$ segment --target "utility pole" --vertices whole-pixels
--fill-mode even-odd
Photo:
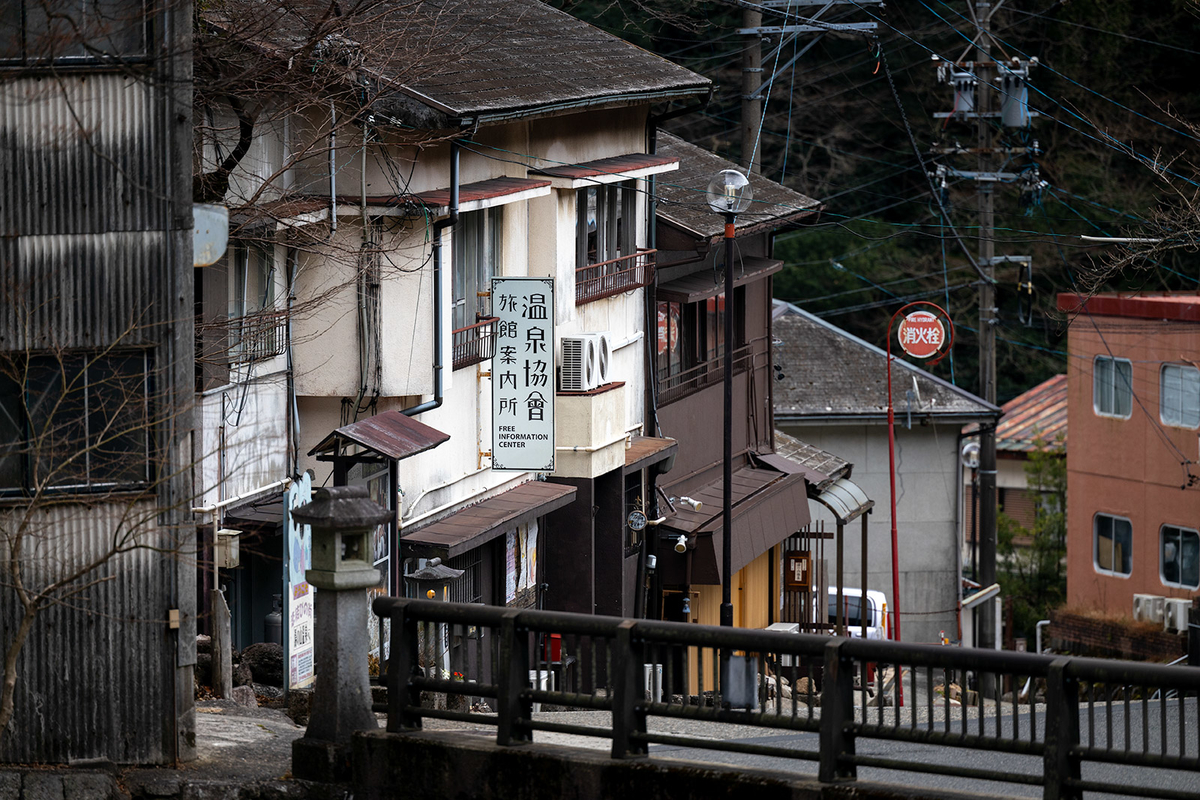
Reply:
[[[994,181],[982,179],[992,171],[992,128],[987,118],[980,115],[977,119],[978,143],[978,169],[977,190],[979,226],[979,261],[986,275],[979,288],[979,315],[978,330],[980,395],[992,405],[996,405],[996,355],[995,351],[997,314],[995,290],[994,239]],[[980,555],[980,584],[986,588],[996,582],[996,527],[997,519],[995,426],[982,425],[980,431],[979,505]],[[991,2],[976,0],[975,17],[978,28],[976,55],[976,75],[978,91],[978,107],[982,113],[991,110],[991,81],[995,72],[992,63],[990,28]],[[995,629],[994,614],[984,611],[979,618],[979,648],[994,648],[998,633]]]
[[[750,172],[761,173],[762,149],[760,134],[762,123],[764,98],[761,92],[764,84],[769,86],[774,78],[786,72],[828,32],[875,32],[877,23],[847,23],[827,22],[820,19],[830,9],[851,6],[856,10],[866,6],[882,6],[883,0],[740,0],[730,0],[733,4],[742,7],[742,26],[737,32],[743,39],[742,62],[741,137],[742,160]],[[762,46],[763,36],[778,35],[780,40],[768,79],[764,81]],[[784,45],[801,34],[815,36],[785,62],[780,64]],[[783,16],[783,25],[763,26],[763,11]]]
[[[971,52],[969,46],[958,62],[946,63],[937,58],[939,79],[955,87],[954,111],[933,116],[975,121],[976,129],[976,171],[969,172],[938,165],[936,175],[944,184],[947,175],[974,180],[977,194],[978,240],[978,264],[981,274],[978,296],[979,395],[994,406],[997,400],[996,329],[999,320],[996,292],[996,263],[1020,263],[1018,292],[1022,292],[1022,318],[1031,323],[1032,306],[1026,314],[1023,302],[1032,298],[1032,262],[1028,256],[995,256],[994,204],[996,186],[1002,182],[1015,183],[1031,194],[1039,193],[1043,184],[1038,176],[1036,165],[1020,174],[996,171],[996,154],[1019,155],[1037,153],[1036,140],[1031,147],[996,146],[993,122],[997,120],[1004,129],[1025,129],[1034,115],[1028,108],[1026,80],[1037,59],[994,61],[991,16],[1002,5],[983,0],[969,0],[975,27],[973,62],[961,60]],[[984,589],[996,582],[997,507],[995,427],[981,426],[978,478],[978,581]],[[998,634],[990,601],[987,608],[980,608],[977,628],[979,648],[995,648]],[[933,153],[950,156],[972,152],[957,145],[950,147],[935,147]],[[993,110],[998,95],[1000,110]],[[981,687],[990,696],[990,687]]]
[[[761,173],[761,158],[754,152],[762,120],[763,101],[760,92],[762,84],[762,34],[755,32],[762,26],[762,11],[756,8],[742,7],[742,29],[753,32],[742,34],[745,41],[742,57],[741,147],[742,159],[749,172]]]

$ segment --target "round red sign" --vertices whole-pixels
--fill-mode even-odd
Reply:
[[[938,316],[930,312],[921,310],[909,313],[900,323],[897,333],[900,346],[910,356],[923,359],[928,358],[939,352],[945,344],[946,340],[944,325]]]

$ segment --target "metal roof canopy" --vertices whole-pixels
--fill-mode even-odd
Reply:
[[[325,438],[307,454],[323,461],[333,461],[346,460],[352,462],[390,460],[399,460],[433,448],[448,440],[450,435],[437,430],[395,410],[389,410],[339,428]],[[354,454],[346,454],[343,449],[350,444],[356,445],[368,451]]]
[[[875,501],[870,500],[860,487],[847,478],[840,478],[820,493],[813,499],[825,506],[835,517],[839,525],[845,525],[872,509]]]

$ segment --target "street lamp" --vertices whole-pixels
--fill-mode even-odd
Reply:
[[[732,446],[732,374],[733,370],[732,347],[734,339],[733,264],[733,250],[736,215],[747,210],[753,198],[753,192],[747,177],[734,169],[721,170],[710,182],[706,192],[706,199],[713,212],[724,216],[725,222],[724,338],[723,475],[722,603],[720,610],[720,625],[732,627],[733,615],[731,597],[731,550],[732,528],[731,522]]]

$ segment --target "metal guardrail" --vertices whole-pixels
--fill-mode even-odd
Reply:
[[[854,781],[861,766],[1042,786],[1044,798],[1078,798],[1086,791],[1184,799],[1195,793],[1082,778],[1083,764],[1199,771],[1200,670],[1184,667],[810,635],[383,597],[373,603],[374,613],[390,620],[390,658],[386,675],[388,731],[420,729],[424,717],[495,724],[499,746],[531,741],[534,730],[612,739],[613,758],[646,756],[650,743],[816,761],[821,782]],[[856,742],[864,738],[1029,756],[1041,767],[1025,773],[856,753]],[[649,717],[682,718],[818,734],[816,750],[649,732]],[[611,728],[563,724],[532,716],[536,703],[611,711]],[[966,690],[956,701],[954,684],[969,673],[998,688],[1013,687],[997,702]],[[473,698],[494,702],[495,716],[453,709]],[[1045,697],[1040,702],[1018,697],[1022,685]],[[445,695],[447,708],[431,707],[430,699]]]
[[[575,304],[579,306],[621,293],[646,286],[653,278],[656,250],[642,250],[629,255],[594,264],[575,268],[576,295]]]
[[[674,374],[666,375],[660,373],[658,380],[659,405],[665,405],[693,394],[707,387],[720,384],[724,379],[724,355],[719,355]],[[748,344],[733,351],[733,371],[735,375],[746,371],[751,368],[755,355],[752,345]]]

